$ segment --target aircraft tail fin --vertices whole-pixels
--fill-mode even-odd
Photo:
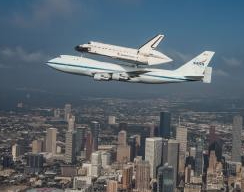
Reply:
[[[211,60],[215,52],[209,51],[205,51],[193,59],[177,69],[175,70],[185,76],[192,77],[202,77],[201,79],[206,82],[209,81],[211,82],[211,78],[212,68],[211,69],[207,67]]]
[[[149,51],[156,48],[162,40],[164,37],[165,36],[160,34],[158,35],[157,35],[143,45],[139,48],[139,51],[144,52]]]

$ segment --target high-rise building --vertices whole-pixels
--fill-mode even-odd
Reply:
[[[136,153],[136,136],[132,135],[134,136],[131,136],[128,140],[128,144],[130,147],[130,160],[132,163],[137,154]]]
[[[20,145],[16,144],[15,143],[12,147],[12,154],[13,160],[14,162],[18,160],[18,159],[21,154],[21,149]]]
[[[67,131],[65,135],[65,159],[66,163],[68,163],[73,164],[76,160],[75,148],[76,140],[76,132],[72,131]]]
[[[241,148],[241,142],[242,126],[243,120],[242,116],[238,115],[236,116],[235,116],[233,120],[232,137],[232,161],[239,162],[241,162],[241,157],[242,153]]]
[[[187,128],[182,127],[178,127],[176,130],[176,139],[180,145],[179,148],[179,171],[180,173],[184,173],[185,165],[185,161],[187,146]]]
[[[203,172],[203,152],[204,144],[202,139],[200,138],[199,137],[196,141],[196,149],[195,164],[195,176],[201,176]]]
[[[25,172],[30,173],[40,173],[38,172],[42,171],[43,168],[44,158],[42,154],[28,154],[27,157],[27,165],[25,169]]]
[[[101,152],[99,151],[95,151],[97,152],[93,152],[91,158],[91,164],[92,166],[91,171],[91,175],[94,177],[99,177],[101,173],[102,161],[101,156]]]
[[[163,166],[159,167],[157,177],[157,192],[174,192],[175,189],[174,184],[174,170],[173,166],[168,166],[170,165],[166,164]]]
[[[177,183],[178,169],[179,161],[178,163],[179,157],[179,143],[178,141],[173,139],[169,139],[168,142],[168,154],[167,159],[168,165],[171,165],[172,166],[174,170],[173,172],[174,188],[175,188]]]
[[[145,160],[149,162],[150,166],[150,176],[152,179],[156,178],[156,171],[157,167],[161,164],[162,150],[162,138],[158,137],[153,137],[151,138],[146,138],[145,156]]]
[[[54,117],[56,118],[60,118],[60,109],[54,109]]]
[[[215,140],[216,142],[217,136],[216,138],[215,126],[210,126],[209,133],[209,147]]]
[[[209,161],[208,172],[209,172],[213,173],[215,170],[217,162],[217,158],[215,154],[215,151],[210,151]]]
[[[105,191],[110,192],[117,192],[118,188],[118,182],[113,180],[109,180],[107,183],[107,190]]]
[[[150,165],[148,161],[144,161],[140,160],[136,165],[136,169],[135,186],[136,190],[140,192],[148,192],[149,189],[150,191]]]
[[[102,165],[103,168],[105,168],[110,165],[111,165],[111,153],[107,152],[103,152],[101,155]]]
[[[81,151],[84,151],[85,145],[85,140],[86,128],[84,127],[77,127],[76,130],[76,155],[80,156],[81,155]]]
[[[92,147],[92,151],[97,151],[98,149],[98,139],[100,127],[100,124],[98,122],[94,121],[92,121],[91,124],[91,129],[93,141]]]
[[[86,138],[86,146],[85,144],[86,148],[86,159],[89,160],[90,160],[92,152],[92,149],[93,139],[91,131],[87,131]]]
[[[32,141],[32,153],[38,153],[43,152],[43,140],[36,140]]]
[[[118,145],[121,146],[126,146],[127,144],[127,132],[123,130],[121,130],[118,134]]]
[[[65,104],[64,113],[64,118],[68,123],[69,118],[71,114],[71,104]]]
[[[133,167],[128,165],[129,166],[124,167],[122,171],[122,188],[128,190],[132,188],[132,181],[133,171]]]
[[[68,131],[74,131],[75,129],[75,116],[74,115],[70,115],[68,119]]]
[[[163,137],[162,142],[162,154],[161,165],[163,165],[168,162],[168,139],[164,139]]]
[[[189,166],[186,166],[185,171],[185,181],[186,185],[188,183],[190,183],[191,179],[191,171],[192,173],[191,165],[187,165]]]
[[[108,119],[108,124],[111,125],[112,125],[116,124],[116,117],[114,116],[109,116]]]
[[[118,145],[117,148],[117,155],[116,159],[118,162],[125,163],[129,161],[130,161],[130,157],[131,155],[130,150],[130,146],[128,145],[124,146]]]
[[[48,129],[47,130],[46,145],[46,151],[53,154],[56,154],[56,145],[57,129],[55,128],[50,128]]]
[[[171,114],[168,112],[160,112],[160,119],[159,132],[159,136],[165,138],[170,138],[171,134]]]

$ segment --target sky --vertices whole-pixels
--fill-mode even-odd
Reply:
[[[244,97],[244,40],[243,36],[244,32],[244,1],[195,0],[115,0],[27,0],[23,1],[17,0],[2,0],[0,4],[0,94],[13,94],[13,91],[24,90],[36,92],[41,92],[98,97],[163,97],[169,95],[185,96],[224,97]],[[160,85],[135,84],[120,82],[98,82],[89,77],[78,76],[59,72],[52,69],[45,65],[46,61],[61,54],[80,55],[74,49],[75,45],[86,43],[90,40],[136,48],[143,44],[152,37],[159,33],[164,34],[165,38],[160,44],[158,49],[173,59],[172,63],[157,66],[161,68],[175,69],[205,50],[215,51],[216,53],[211,63],[213,70],[212,84],[204,84],[200,82]]]

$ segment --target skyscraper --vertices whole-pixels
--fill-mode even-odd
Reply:
[[[87,131],[86,138],[86,146],[85,144],[86,148],[86,159],[89,160],[90,160],[92,151],[92,148],[93,140],[91,131]]]
[[[93,141],[92,147],[92,151],[97,151],[98,149],[98,139],[100,127],[100,124],[98,122],[94,121],[92,121],[91,124],[91,129]]]
[[[242,116],[238,115],[233,118],[232,139],[232,161],[239,162],[241,162],[241,157],[242,153],[241,148],[241,142],[242,126],[243,120]]]
[[[203,150],[204,144],[202,139],[200,138],[199,137],[196,141],[196,149],[195,164],[195,175],[197,176],[201,176],[203,172]]]
[[[74,115],[70,115],[68,118],[68,131],[74,131],[75,129],[75,116]]]
[[[71,104],[65,104],[64,113],[64,118],[68,123],[69,117],[71,114]]]
[[[174,186],[174,170],[173,166],[168,166],[170,165],[166,164],[163,166],[159,167],[158,171],[157,180],[157,192],[174,192],[175,187]]]
[[[168,142],[168,158],[167,156],[168,161],[167,161],[169,166],[170,164],[173,168],[174,169],[173,174],[174,185],[173,185],[175,189],[177,183],[178,169],[179,161],[178,163],[179,157],[179,142],[177,140],[169,139]]]
[[[210,126],[209,133],[209,147],[216,139],[215,126]]]
[[[182,127],[178,127],[176,130],[176,139],[180,145],[179,148],[179,172],[184,173],[185,165],[185,160],[187,145],[187,128]]]
[[[91,171],[91,175],[95,177],[99,177],[101,173],[102,161],[101,156],[101,152],[99,151],[94,152],[92,153],[91,162],[92,166]]]
[[[36,140],[32,141],[32,153],[39,153],[43,151],[43,140]]]
[[[140,160],[136,165],[136,170],[135,187],[137,191],[141,192],[145,192],[149,191],[150,187],[150,165],[148,161],[144,161]]]
[[[43,168],[44,158],[42,154],[28,154],[27,159],[27,165],[25,169],[26,172],[29,173],[40,173],[38,172],[42,171]]]
[[[165,138],[170,138],[171,134],[171,114],[168,112],[160,112],[160,121],[159,132],[159,136]]]
[[[73,164],[76,160],[75,148],[76,140],[76,132],[72,131],[67,131],[65,137],[65,159],[66,163],[68,163]]]
[[[161,164],[162,150],[162,138],[158,137],[153,137],[151,138],[146,138],[145,156],[145,160],[149,162],[150,166],[150,176],[152,179],[156,178],[156,171],[157,167]]]
[[[107,192],[117,192],[118,188],[118,182],[113,180],[109,180],[107,183]]]
[[[109,116],[108,119],[108,124],[111,125],[112,125],[116,124],[116,117],[114,116]]]
[[[127,132],[125,130],[121,130],[118,134],[118,145],[122,146],[126,146],[127,144]]]
[[[54,154],[56,154],[56,145],[57,129],[55,128],[51,128],[47,129],[46,145],[46,148],[47,152]]]
[[[130,147],[130,161],[133,162],[133,161],[136,156],[136,136],[132,135],[134,136],[131,136],[128,140],[128,144]]]
[[[21,149],[20,145],[16,144],[15,143],[12,147],[12,153],[13,161],[17,161],[19,156],[21,155]]]
[[[131,190],[132,184],[133,168],[134,167],[127,165],[129,166],[124,167],[122,171],[122,185],[123,189],[129,190],[130,188]]]
[[[80,156],[81,155],[81,151],[83,151],[85,146],[85,140],[86,128],[84,127],[77,127],[76,130],[76,155]]]

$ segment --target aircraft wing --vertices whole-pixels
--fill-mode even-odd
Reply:
[[[147,70],[136,70],[134,71],[128,71],[126,72],[129,76],[133,78],[134,77],[136,77],[140,75],[151,71]]]
[[[146,51],[150,51],[151,49],[155,49],[157,47],[164,37],[165,36],[160,34],[158,35],[157,35],[143,45],[139,48],[139,51],[143,51],[142,52]]]

